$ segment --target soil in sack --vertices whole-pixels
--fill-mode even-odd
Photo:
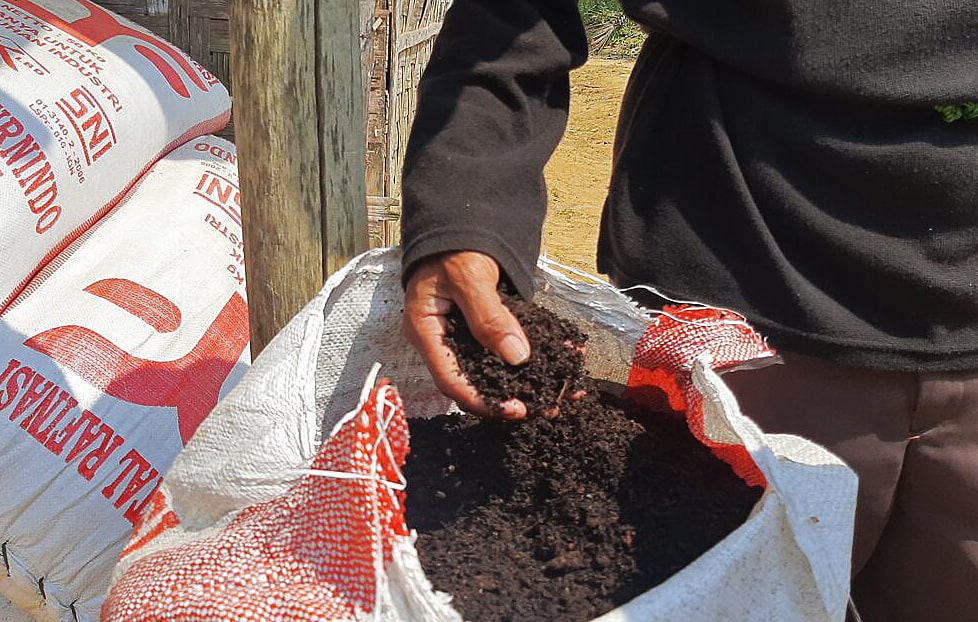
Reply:
[[[462,370],[492,407],[513,396],[525,401],[532,415],[522,422],[478,418],[468,414],[409,420],[411,450],[404,469],[407,480],[406,523],[419,533],[417,548],[425,572],[437,590],[452,594],[454,607],[470,622],[547,620],[566,622],[589,620],[624,603],[671,577],[743,523],[762,491],[748,486],[691,435],[681,414],[651,412],[598,391],[596,382],[584,373],[582,347],[587,337],[569,322],[532,303],[504,296],[531,340],[532,360],[514,368],[479,346],[459,315],[450,318],[448,343],[457,352]],[[559,417],[543,416],[559,399]],[[566,399],[581,389],[588,392],[582,400]]]

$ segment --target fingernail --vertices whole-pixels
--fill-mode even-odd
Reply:
[[[509,420],[518,420],[525,419],[527,415],[527,410],[525,404],[518,399],[512,398],[501,403],[500,407],[502,410],[502,418]]]
[[[499,345],[499,353],[506,362],[512,365],[518,365],[526,362],[530,355],[528,346],[521,338],[511,334],[503,338]]]

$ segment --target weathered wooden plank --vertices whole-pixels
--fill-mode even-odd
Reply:
[[[229,24],[228,20],[212,19],[209,27],[211,31],[210,36],[210,49],[213,51],[218,51],[230,54]]]
[[[151,15],[166,15],[169,10],[169,5],[168,0],[147,0],[146,4],[147,12]]]
[[[233,96],[230,54],[229,25],[228,20],[216,19],[209,19],[207,25],[208,33],[207,55],[203,61],[211,72],[227,86],[229,91]],[[222,131],[233,138],[233,126]]]
[[[190,11],[190,17],[207,17],[219,19],[228,19],[229,15],[229,4],[228,0],[192,0]]]
[[[399,38],[395,49],[398,54],[408,49],[434,38],[441,29],[442,22],[435,22],[419,29],[403,33]]]
[[[188,37],[188,44],[185,50],[190,56],[196,59],[200,59],[209,60],[210,29],[208,28],[210,20],[206,18],[196,17],[188,17],[189,26]]]
[[[359,0],[359,41],[361,53],[361,66],[365,67],[370,61],[370,54],[373,44],[373,30],[371,27],[376,11],[376,6],[380,0]]]
[[[328,275],[345,265],[350,259],[368,248],[365,179],[365,117],[360,48],[359,6],[348,0],[317,0],[317,69],[318,73],[317,98],[319,102],[320,176],[323,216],[323,272]]]
[[[124,0],[101,0],[98,4],[102,7],[131,19],[134,16],[144,16],[149,14],[148,8],[144,2],[135,2]]]
[[[166,15],[154,15],[128,14],[121,11],[117,11],[110,5],[102,4],[103,7],[114,11],[138,24],[157,35],[165,39],[169,40],[170,36],[170,28],[169,17]]]
[[[370,28],[373,35],[373,47],[371,51],[371,62],[364,77],[368,87],[366,138],[366,190],[369,195],[384,195],[387,191],[387,136],[388,114],[388,88],[387,84],[388,60],[390,53],[390,34],[389,30],[390,16],[387,0],[377,0],[375,15]],[[386,245],[390,242],[381,235],[376,246]],[[375,243],[372,234],[371,244]]]
[[[368,208],[375,208],[373,207],[381,208],[385,210],[400,204],[397,198],[375,195],[367,195],[367,202]]]
[[[191,0],[169,0],[168,4],[169,10],[169,26],[170,36],[169,41],[181,49],[186,51],[189,47],[190,23],[189,19]]]

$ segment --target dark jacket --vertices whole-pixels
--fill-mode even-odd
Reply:
[[[739,310],[778,348],[862,366],[923,371],[978,368],[978,122],[946,123],[933,106],[978,100],[978,2],[935,0],[773,0],[749,5],[723,0],[624,1],[627,13],[653,31],[637,62],[625,96],[617,134],[614,167],[599,238],[598,267],[620,284],[648,283],[669,294]],[[521,294],[530,295],[546,201],[543,168],[564,130],[569,97],[568,72],[586,60],[586,41],[575,0],[454,0],[424,77],[404,168],[402,237],[406,275],[419,259],[441,251],[471,249],[493,255]]]

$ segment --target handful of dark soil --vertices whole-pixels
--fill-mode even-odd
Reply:
[[[514,398],[524,401],[530,414],[539,414],[548,410],[558,403],[563,396],[568,396],[586,388],[583,351],[588,337],[573,324],[528,301],[502,293],[503,301],[523,327],[531,344],[531,356],[528,362],[518,367],[510,366],[499,357],[490,353],[474,338],[461,313],[456,311],[448,316],[448,334],[446,341],[455,352],[462,371],[483,397],[490,409],[498,414],[501,402]]]
[[[532,417],[521,423],[464,415],[410,420],[411,451],[404,468],[408,480],[406,522],[419,533],[417,547],[425,572],[435,588],[453,595],[455,608],[470,622],[513,621],[587,621],[628,601],[672,576],[744,522],[761,490],[749,488],[690,434],[682,417],[647,412],[597,391],[592,380],[585,375],[579,346],[587,339],[572,325],[536,305],[506,299],[530,337],[533,358],[526,366],[510,367],[478,345],[458,319],[451,340],[465,374],[492,404],[515,396],[527,402],[530,412],[548,409],[561,393],[583,388],[590,392],[580,401],[561,401],[559,418]]]

